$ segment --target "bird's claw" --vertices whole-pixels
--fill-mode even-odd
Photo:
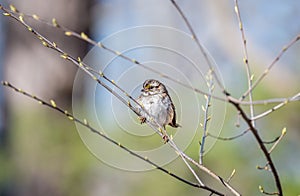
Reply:
[[[165,133],[162,137],[164,141],[164,145],[165,144],[169,141],[169,139],[167,135]]]
[[[141,124],[145,123],[146,122],[146,118],[142,116],[139,116],[138,118]]]

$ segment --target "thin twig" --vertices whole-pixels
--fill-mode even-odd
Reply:
[[[275,192],[272,193],[268,192],[265,191],[262,186],[259,186],[259,188],[260,192],[266,195],[281,195],[279,193]]]
[[[211,102],[211,96],[205,96],[206,102],[204,109],[203,107],[204,113],[203,131],[203,133],[200,147],[199,156],[199,163],[202,164],[203,164],[204,149],[205,143],[206,138],[208,134],[208,121],[210,120],[209,113],[209,109]],[[209,94],[213,94],[212,93],[214,87],[213,78],[211,74],[211,71],[209,71],[206,77],[208,81],[207,82],[208,90]]]
[[[249,132],[250,129],[248,127],[246,130],[239,134],[235,136],[229,137],[223,137],[215,136],[209,133],[208,132],[208,136],[209,136],[216,139],[220,140],[227,141],[233,140],[243,136],[244,135]]]
[[[257,166],[256,168],[260,170],[271,171],[271,170],[268,163],[266,163],[265,166]]]
[[[230,182],[231,180],[234,176],[236,172],[236,170],[234,168],[230,176],[228,177],[227,182]]]
[[[284,106],[290,102],[295,100],[299,100],[300,96],[300,93],[297,93],[297,94],[289,98],[288,98],[282,102],[268,110],[254,117],[253,116],[251,120],[256,120],[266,116],[271,113],[275,111]]]
[[[244,63],[246,67],[247,78],[248,84],[248,89],[252,89],[252,81],[253,79],[250,68],[249,61],[248,53],[247,48],[247,42],[244,30],[242,21],[239,7],[238,0],[235,0],[235,10],[238,20],[239,23],[239,27],[243,43],[244,59]],[[253,118],[254,114],[254,108],[252,102],[253,102],[252,91],[249,91],[250,110],[250,115],[251,119]],[[252,124],[255,128],[255,122],[256,121],[252,120]],[[243,99],[245,98],[244,96]]]
[[[184,13],[176,2],[175,0],[170,0],[171,2],[174,6],[184,21],[186,25],[192,36],[191,36],[195,41],[202,54],[204,57],[209,68],[210,71],[211,69],[212,74],[217,82],[217,83],[221,89],[226,93],[224,85],[222,84],[219,78],[216,73],[211,61],[209,58],[207,53],[202,45],[199,40],[195,32],[192,27],[192,26],[187,18]]]
[[[276,142],[280,137],[281,136],[277,136],[276,138],[270,141],[263,141],[264,144],[272,144]]]
[[[286,128],[284,128],[283,127],[282,132],[280,136],[276,142],[274,144],[269,151],[269,154],[271,154],[273,150],[274,150],[277,145],[281,140],[286,133]]]
[[[275,64],[280,60],[284,53],[298,41],[300,40],[300,34],[298,34],[294,39],[287,44],[288,45],[282,48],[282,49],[272,62],[258,78],[254,83],[253,82],[252,88],[248,89],[241,97],[241,99],[243,99],[261,82],[267,75]]]
[[[185,158],[196,166],[201,170],[208,174],[216,180],[218,181],[231,191],[234,195],[238,196],[242,195],[236,190],[225,180],[221,177],[217,175],[210,170],[206,167],[205,166],[200,164],[191,158],[186,155],[187,154],[182,153],[182,154]]]

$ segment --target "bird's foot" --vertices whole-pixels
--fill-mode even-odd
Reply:
[[[169,141],[169,138],[165,133],[162,137],[164,141],[164,145],[165,144]]]
[[[159,130],[162,135],[163,141],[164,139],[164,144],[166,144],[169,140],[169,138],[167,134],[166,135],[166,131],[160,128],[159,129]]]
[[[138,119],[140,122],[142,124],[146,122],[146,118],[142,116],[139,116]]]

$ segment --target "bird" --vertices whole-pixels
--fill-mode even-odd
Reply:
[[[176,114],[175,107],[165,85],[159,81],[154,79],[147,79],[143,84],[140,95],[136,100],[139,105],[137,108],[138,113],[141,124],[146,122],[146,119],[150,123],[155,126],[160,125],[157,127],[163,127],[164,131],[166,130],[166,125],[176,128],[181,127],[176,121]],[[166,137],[166,135],[163,136]]]

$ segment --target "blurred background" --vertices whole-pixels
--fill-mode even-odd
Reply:
[[[1,87],[0,92],[1,111],[0,116],[0,195],[154,195],[208,195],[207,192],[192,188],[156,170],[144,172],[129,172],[112,167],[98,160],[85,146],[76,130],[75,125],[63,116],[30,100],[25,97]],[[54,18],[60,23],[77,32],[85,32],[94,39],[99,41],[114,33],[127,28],[144,25],[161,25],[175,28],[189,33],[182,19],[168,0],[155,0],[151,1],[141,0],[54,0],[50,1],[18,0],[0,0],[1,5],[6,7],[13,3],[20,11],[29,14],[35,14],[50,21]],[[58,105],[71,111],[74,78],[77,70],[75,66],[59,57],[55,52],[43,47],[37,39],[19,24],[11,18],[0,16],[0,80],[7,80],[13,84],[46,100],[55,99]],[[227,90],[234,96],[238,97],[247,89],[247,79],[243,61],[243,47],[237,19],[235,15],[233,1],[225,1],[217,2],[205,0],[201,1],[178,1],[201,41],[217,63]],[[300,33],[300,2],[291,0],[283,1],[249,0],[240,2],[241,14],[248,43],[249,61],[255,80],[275,58],[282,48]],[[226,179],[235,168],[236,174],[230,183],[245,195],[259,195],[258,185],[262,185],[267,190],[274,191],[274,180],[269,172],[256,170],[256,166],[265,166],[265,161],[252,135],[248,134],[230,142],[218,141],[205,157],[205,164],[212,170]],[[287,134],[272,153],[272,157],[279,172],[285,195],[300,195],[300,189],[300,129],[299,118],[300,104],[296,102],[289,105],[256,122],[261,134],[265,140],[269,141],[280,135],[283,128],[287,127]],[[299,57],[300,47],[299,43],[288,50],[265,79],[254,91],[254,99],[265,99],[277,97],[289,97],[299,92],[300,82],[300,61]],[[63,32],[43,24],[29,20],[32,25],[63,49],[74,56],[84,57],[91,47],[82,41],[64,36]],[[226,137],[239,134],[244,130],[235,126],[237,114],[233,107],[228,105],[221,136]],[[179,159],[167,165],[166,168],[188,179],[196,181]],[[198,160],[199,138],[195,137],[185,152],[193,158]],[[223,190],[222,186],[199,171],[199,175],[211,186]],[[84,99],[85,88],[76,89],[77,100]],[[255,108],[257,114],[273,106],[259,106]],[[137,38],[132,37],[132,43]]]

